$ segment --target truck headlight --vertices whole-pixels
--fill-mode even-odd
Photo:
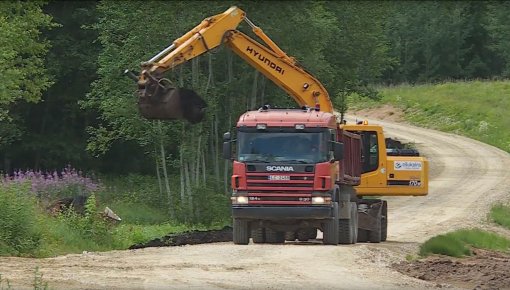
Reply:
[[[232,199],[231,200],[232,204],[248,204],[248,197],[246,196],[234,196],[230,198]]]
[[[312,204],[330,204],[331,202],[331,197],[315,196],[316,197],[312,197]]]

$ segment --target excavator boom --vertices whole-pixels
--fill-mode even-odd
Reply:
[[[246,16],[245,12],[235,6],[222,13],[205,19],[197,26],[176,40],[168,47],[146,62],[142,63],[142,70],[137,79],[139,98],[139,108],[142,115],[150,119],[185,119],[193,123],[200,122],[204,116],[206,105],[202,98],[190,90],[175,88],[170,81],[162,77],[165,72],[213,49],[224,43],[243,59],[285,91],[301,106],[314,107],[326,112],[333,112],[333,107],[327,91],[320,82],[297,63],[294,58],[288,56],[258,27],[253,24]],[[243,20],[251,27],[253,32],[265,43],[267,47],[236,29]]]

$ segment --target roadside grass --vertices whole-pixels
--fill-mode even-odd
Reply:
[[[12,289],[12,285],[11,285],[9,280],[3,278],[1,272],[0,275],[0,290],[10,290]]]
[[[425,257],[434,254],[440,254],[455,257],[469,256],[472,255],[471,248],[475,248],[499,251],[506,252],[510,252],[510,240],[497,234],[477,229],[463,229],[452,232],[432,237],[420,246],[419,256]]]
[[[36,266],[34,270],[34,279],[32,283],[33,289],[36,290],[44,290],[51,289],[46,281],[43,280],[43,275],[40,271],[38,266]],[[0,274],[0,290],[9,290],[13,289],[12,285],[8,279],[4,279],[2,278],[2,274]]]
[[[382,104],[390,104],[403,110],[405,119],[411,123],[421,126],[463,135],[492,145],[510,152],[510,130],[506,129],[510,127],[510,114],[507,113],[510,106],[510,81],[506,80],[492,81],[462,81],[433,84],[413,85],[403,85],[377,88],[382,96],[380,102],[354,96],[349,99],[349,107],[353,110],[376,107]]]
[[[510,206],[501,204],[492,207],[490,212],[490,216],[491,218],[495,223],[508,229],[510,229]]]
[[[171,234],[195,230],[220,229],[228,223],[221,216],[223,208],[222,199],[214,200],[200,213],[208,222],[204,223],[198,222],[192,223],[170,218],[168,212],[166,203],[160,201],[158,188],[152,188],[148,186],[151,180],[140,177],[132,179],[141,184],[131,181],[129,191],[123,183],[119,182],[124,188],[117,187],[116,192],[107,187],[103,187],[103,192],[97,192],[97,202],[95,193],[90,193],[85,206],[85,214],[79,214],[71,210],[62,212],[56,216],[49,215],[46,209],[46,204],[42,204],[33,192],[30,181],[0,182],[0,256],[49,257],[86,251],[105,251],[126,249],[133,245],[142,243]],[[123,219],[120,223],[104,219],[101,214],[104,206],[108,206]]]
[[[105,205],[112,209],[122,220],[122,223],[141,225],[147,225],[164,224],[169,221],[168,214],[161,209],[155,208],[143,203],[127,201],[114,201]]]

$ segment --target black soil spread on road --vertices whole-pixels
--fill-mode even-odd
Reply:
[[[402,273],[419,279],[439,283],[447,283],[461,288],[478,289],[510,289],[510,255],[498,252],[477,249],[473,249],[473,256],[462,258],[454,258],[442,256],[435,256],[410,262],[404,262],[393,265],[393,268]]]
[[[156,239],[150,241],[146,243],[133,245],[128,249],[137,249],[151,247],[177,246],[221,242],[227,242],[232,241],[232,227],[225,227],[219,230],[197,231],[192,231],[176,234],[172,234]]]

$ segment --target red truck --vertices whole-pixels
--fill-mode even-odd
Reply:
[[[343,243],[355,243],[357,228],[357,204],[351,201],[353,190],[340,190],[343,185],[350,186],[359,184],[361,172],[361,155],[360,136],[340,130],[333,114],[306,107],[299,110],[285,109],[272,109],[266,106],[259,110],[247,112],[240,117],[236,127],[236,146],[233,164],[232,187],[233,191],[232,204],[234,244],[246,244],[251,236],[255,243],[278,243],[298,239],[303,241],[316,238],[317,228],[322,230],[324,244],[338,244],[339,240]],[[232,158],[231,138],[230,133],[225,133],[224,158]],[[359,158],[344,158],[351,155]]]

